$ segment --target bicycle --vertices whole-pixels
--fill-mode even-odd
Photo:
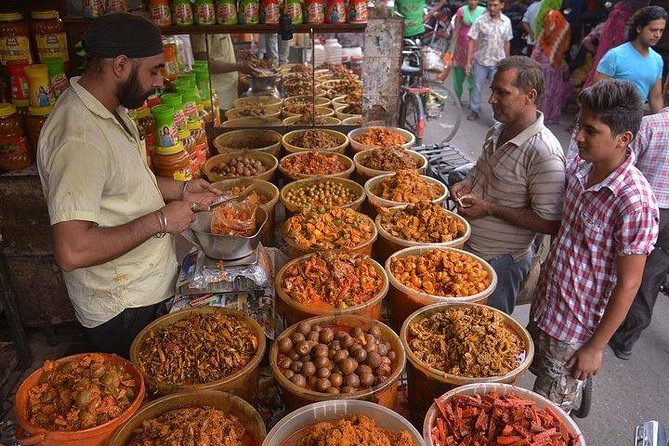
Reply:
[[[422,50],[423,48],[418,40],[405,39],[402,53],[404,58],[401,70],[403,80],[400,89],[401,93],[398,125],[414,134],[416,138],[416,145],[421,145],[425,134],[426,120],[440,120],[440,126],[448,130],[443,142],[448,142],[454,137],[460,125],[462,117],[462,111],[460,102],[452,91],[441,84],[430,79],[428,73],[424,68]]]

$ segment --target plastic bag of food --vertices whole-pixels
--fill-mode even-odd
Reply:
[[[253,194],[243,200],[239,201],[230,201],[219,206],[213,211],[211,226],[211,233],[217,235],[228,235],[248,237],[256,233],[256,212],[260,202],[258,194]]]
[[[441,59],[440,53],[436,50],[429,47],[425,47],[421,49],[423,60],[424,68],[428,71],[440,72],[444,70],[444,65]]]

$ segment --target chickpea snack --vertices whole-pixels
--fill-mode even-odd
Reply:
[[[372,400],[386,407],[394,408],[397,400],[397,381],[404,367],[405,355],[398,337],[390,328],[380,322],[359,315],[341,315],[310,318],[293,325],[281,334],[273,344],[270,351],[270,365],[276,380],[284,391],[286,404],[291,411],[311,402],[338,398]]]
[[[281,195],[282,202],[289,212],[301,212],[310,209],[314,209],[320,212],[324,212],[328,207],[351,207],[358,211],[365,197],[361,186],[351,180],[340,178],[318,178],[316,179],[304,179],[289,184],[282,188]]]

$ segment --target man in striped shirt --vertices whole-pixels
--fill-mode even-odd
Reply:
[[[488,300],[488,304],[509,314],[513,312],[516,298],[523,280],[529,271],[533,254],[531,247],[537,234],[556,234],[560,224],[562,200],[565,182],[565,168],[563,151],[558,140],[543,123],[543,114],[537,110],[537,101],[543,91],[544,81],[542,70],[537,62],[524,56],[512,56],[499,62],[491,87],[492,92],[489,100],[498,123],[489,130],[480,158],[464,180],[451,186],[451,194],[459,201],[458,212],[470,222],[472,231],[465,248],[488,261],[496,271],[498,278],[497,288]]]
[[[640,130],[629,147],[636,156],[635,166],[642,172],[649,183],[657,199],[660,215],[660,226],[658,239],[652,252],[646,261],[641,285],[626,319],[616,332],[609,343],[617,357],[625,360],[630,358],[633,345],[639,338],[643,330],[650,325],[653,310],[660,287],[669,272],[669,117],[669,106],[656,114],[645,116],[642,121]]]
[[[603,80],[579,93],[578,100],[581,107],[576,135],[579,154],[569,162],[562,223],[541,276],[537,296],[532,305],[528,329],[535,343],[535,356],[530,370],[537,376],[533,389],[569,411],[579,393],[582,381],[596,374],[600,368],[604,349],[614,333],[624,319],[640,285],[647,255],[652,251],[658,232],[658,208],[650,186],[639,170],[633,164],[634,156],[627,148],[639,128],[643,114],[643,105],[632,83],[614,80]]]

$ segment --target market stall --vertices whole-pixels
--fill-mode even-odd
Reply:
[[[112,355],[91,352],[46,362],[20,383],[14,403],[18,441],[24,444],[105,445],[193,444],[307,446],[338,438],[341,444],[399,445],[516,444],[586,445],[578,428],[559,408],[535,394],[511,387],[532,361],[533,345],[528,333],[510,317],[484,305],[497,282],[494,270],[482,259],[460,249],[471,233],[468,222],[443,207],[449,189],[439,180],[426,176],[427,159],[413,150],[414,135],[392,126],[397,117],[402,23],[380,8],[366,11],[366,2],[306,2],[304,17],[300,4],[286,0],[284,9],[305,44],[297,62],[275,66],[256,57],[247,85],[238,80],[224,99],[213,58],[190,61],[173,35],[203,36],[206,55],[214,51],[211,35],[222,35],[237,56],[247,55],[258,35],[275,34],[280,26],[267,16],[274,3],[243,0],[239,2],[181,1],[164,10],[167,2],[151,1],[153,17],[165,36],[165,88],[131,113],[146,142],[146,163],[156,175],[183,181],[203,177],[224,193],[211,212],[200,212],[181,238],[180,272],[168,314],[157,319],[135,337],[128,361]],[[28,82],[27,99],[16,96],[1,116],[12,120],[12,131],[24,129],[17,106],[32,101],[30,116],[42,116],[40,80],[27,75],[32,61],[21,63]],[[364,35],[364,63],[356,49],[346,53],[336,39],[323,34],[353,33]],[[63,20],[70,45],[87,25],[86,17]],[[11,151],[24,156],[12,168],[25,168],[34,155],[26,148]],[[32,170],[0,176],[0,180],[32,175],[35,196],[39,181]],[[58,95],[47,67],[46,102]],[[44,206],[40,201],[42,233],[49,233]],[[94,17],[96,2],[85,2],[84,14]],[[35,252],[53,264],[50,249]],[[14,289],[21,293],[19,277],[10,276]],[[9,85],[15,86],[22,73],[18,68]],[[27,255],[22,245],[15,245],[15,255]],[[21,315],[28,326],[31,318],[28,308]]]

